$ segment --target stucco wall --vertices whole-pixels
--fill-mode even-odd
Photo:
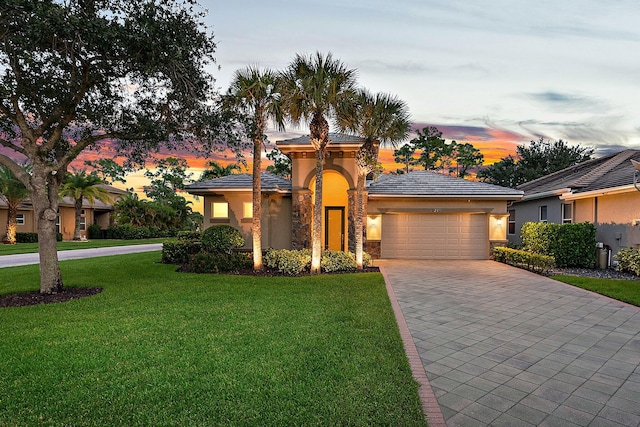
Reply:
[[[555,197],[544,198],[521,202],[514,203],[510,209],[514,209],[516,217],[515,220],[515,234],[507,236],[510,243],[521,244],[520,232],[522,225],[526,222],[539,222],[539,208],[542,206],[547,206],[547,222],[554,223],[562,223],[562,203],[556,195]]]
[[[367,213],[373,215],[387,211],[385,210],[404,211],[423,211],[433,209],[454,209],[461,212],[479,210],[484,210],[491,214],[506,214],[507,210],[507,201],[477,200],[441,199],[400,198],[375,198],[375,196],[368,199]]]
[[[204,229],[214,225],[227,224],[242,231],[245,241],[244,247],[248,249],[252,246],[251,236],[252,218],[243,218],[243,203],[252,201],[252,192],[230,192],[225,194],[209,195],[204,197]],[[262,196],[262,216],[261,220],[262,242],[263,248],[291,248],[291,195],[272,194]],[[229,220],[212,219],[212,202],[227,202],[229,206]]]

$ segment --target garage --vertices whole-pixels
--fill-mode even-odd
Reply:
[[[480,213],[395,213],[382,215],[381,258],[427,259],[487,259],[489,255],[488,225],[489,221],[486,214]]]

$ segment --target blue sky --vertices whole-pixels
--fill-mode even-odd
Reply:
[[[599,155],[630,147],[640,147],[640,2],[627,0],[485,1],[438,0],[416,1],[271,1],[238,0],[232,1],[202,1],[209,12],[206,22],[212,29],[218,44],[216,59],[220,69],[212,71],[221,90],[226,90],[233,72],[249,64],[278,69],[286,67],[296,53],[331,52],[348,66],[357,69],[360,84],[372,91],[392,93],[406,101],[417,128],[427,124],[442,126],[448,139],[483,144],[484,149],[509,147],[541,137],[594,147]],[[273,140],[284,138],[280,134],[271,136]]]

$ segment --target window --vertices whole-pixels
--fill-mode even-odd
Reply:
[[[252,218],[253,216],[253,203],[251,202],[244,202],[243,205],[243,218]]]
[[[56,232],[59,233],[60,233],[60,217],[59,214],[56,218],[56,222],[55,224],[56,228]]]
[[[563,224],[572,223],[573,221],[573,204],[562,204],[562,222]]]
[[[86,217],[82,216],[80,218],[80,225],[79,229],[82,231],[85,231],[86,229]]]
[[[228,203],[226,202],[212,202],[212,218],[217,219],[229,219]]]
[[[509,235],[514,235],[515,233],[515,210],[509,210],[508,213],[509,213],[508,222],[508,231],[507,231]]]
[[[24,214],[16,214],[16,225],[25,225],[25,218]]]
[[[540,206],[539,209],[539,221],[542,222],[547,222],[547,207],[546,205],[544,206]]]

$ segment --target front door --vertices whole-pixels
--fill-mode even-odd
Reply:
[[[342,251],[344,247],[344,219],[345,207],[325,207],[325,249],[331,250]]]

